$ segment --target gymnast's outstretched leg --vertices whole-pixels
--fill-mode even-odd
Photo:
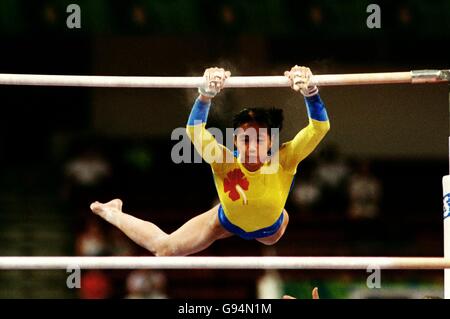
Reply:
[[[153,223],[142,220],[122,212],[122,201],[119,199],[116,199],[104,204],[97,202],[92,203],[90,207],[93,212],[101,217],[121,230],[131,239],[139,245],[147,249],[157,256],[186,256],[204,250],[216,240],[232,236],[232,234],[224,229],[219,222],[218,213],[219,204],[208,211],[193,218],[187,222],[174,232],[170,234],[166,233]]]

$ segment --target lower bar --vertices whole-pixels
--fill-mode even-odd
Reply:
[[[258,257],[253,257],[0,257],[0,269],[13,269],[17,270],[32,269],[115,269],[366,269],[421,269],[426,270],[450,268],[450,260],[438,257]]]

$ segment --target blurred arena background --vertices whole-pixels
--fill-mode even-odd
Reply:
[[[223,1],[142,0],[122,1],[1,0],[0,5],[0,73],[19,73],[91,75],[135,75],[200,76],[209,65],[230,68],[234,75],[280,75],[295,64],[310,66],[315,74],[396,71],[449,68],[448,51],[443,49],[450,34],[450,1],[367,1],[295,0]],[[193,216],[209,208],[217,199],[208,164],[173,164],[170,151],[177,141],[171,140],[172,129],[185,126],[196,91],[180,89],[119,89],[0,86],[1,105],[0,126],[0,250],[1,256],[117,255],[148,255],[113,227],[90,214],[89,205],[92,200],[105,201],[115,197],[123,198],[125,211],[156,223],[171,232]],[[358,256],[443,256],[443,238],[441,178],[448,173],[448,140],[449,106],[447,84],[433,85],[386,85],[321,88],[321,94],[330,116],[332,130],[312,156],[300,164],[295,186],[286,207],[291,217],[287,233],[281,241],[269,249],[256,242],[233,238],[216,242],[201,255]],[[443,271],[381,271],[381,289],[367,289],[366,284],[368,273],[361,271],[284,270],[279,272],[217,270],[123,271],[82,271],[81,289],[66,288],[67,273],[63,271],[0,271],[0,298],[254,298],[287,293],[300,298],[308,298],[316,285],[322,298],[419,298],[443,295]],[[282,139],[286,141],[305,125],[307,119],[303,99],[288,89],[229,89],[216,98],[208,124],[223,129],[231,126],[231,115],[245,106],[276,106],[284,109],[286,119]],[[381,6],[381,29],[368,29],[366,8],[372,2]],[[81,7],[81,29],[68,29],[66,7],[75,2]]]

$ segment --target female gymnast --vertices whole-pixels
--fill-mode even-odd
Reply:
[[[123,212],[121,199],[115,199],[107,203],[93,202],[90,207],[93,212],[120,229],[131,239],[157,256],[185,256],[204,250],[216,240],[236,235],[247,240],[253,239],[267,245],[275,244],[283,235],[289,222],[289,216],[284,207],[299,163],[311,153],[327,133],[330,127],[326,109],[318,93],[318,87],[309,84],[312,74],[309,68],[296,66],[283,74],[289,78],[293,90],[298,91],[304,96],[310,123],[298,133],[291,141],[284,143],[277,149],[271,149],[275,138],[279,137],[272,132],[282,128],[282,111],[277,109],[244,109],[233,118],[235,133],[234,139],[236,151],[232,151],[217,142],[210,132],[205,128],[211,101],[222,89],[231,72],[218,68],[209,68],[204,72],[205,86],[199,88],[199,95],[194,104],[187,123],[187,133],[197,150],[211,166],[220,203],[208,211],[193,218],[171,234],[167,234],[154,224],[134,217]]]

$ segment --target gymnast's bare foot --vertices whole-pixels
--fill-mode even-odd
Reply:
[[[105,215],[113,213],[118,211],[121,212],[123,203],[120,199],[114,199],[106,203],[101,203],[97,201],[93,203],[90,205],[90,209],[96,214],[102,217],[105,217]]]

